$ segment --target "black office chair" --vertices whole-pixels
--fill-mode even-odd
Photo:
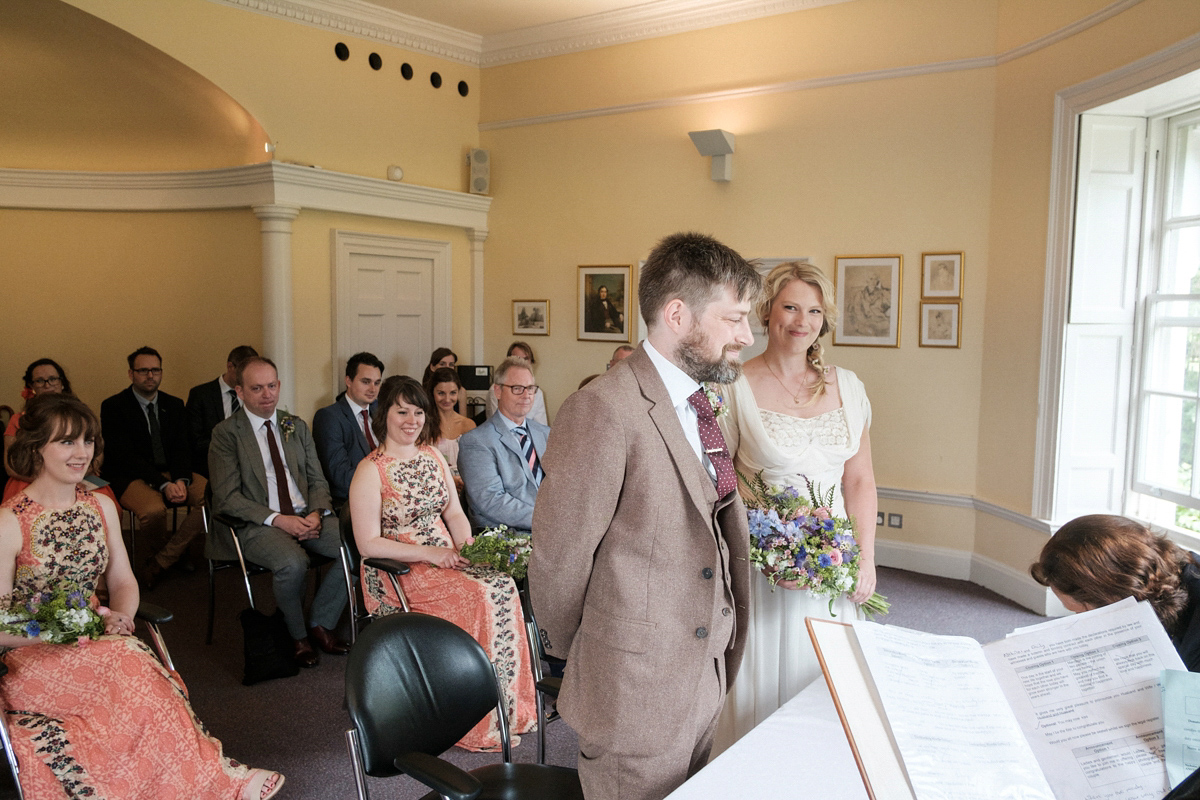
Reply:
[[[175,668],[168,649],[159,629],[160,625],[170,622],[173,618],[173,613],[157,605],[144,602],[138,608],[136,619],[142,621],[146,628],[151,643],[160,660],[169,671],[174,672]],[[18,800],[24,800],[24,793],[20,783],[20,767],[15,751],[3,709],[0,709],[0,744],[9,765]],[[8,674],[8,666],[0,660],[0,678]]]
[[[582,791],[576,770],[538,764],[512,763],[508,721],[497,674],[482,647],[467,632],[447,621],[417,612],[381,617],[365,629],[349,656],[346,675],[346,702],[353,725],[346,735],[360,800],[368,800],[366,775],[379,778],[406,774],[434,790],[423,799],[472,800],[479,798],[582,800]],[[504,763],[486,766],[467,772],[438,757],[492,711],[498,712]]]
[[[369,621],[375,617],[366,611],[365,604],[360,604],[360,588],[357,579],[359,565],[361,557],[352,534],[349,538],[343,534],[340,548],[341,562],[349,599],[348,605],[351,618],[351,644],[356,642],[359,629],[363,621]],[[387,574],[404,611],[409,612],[410,608],[404,592],[397,577],[410,573],[410,568],[407,563],[391,559],[369,558],[364,563]]]

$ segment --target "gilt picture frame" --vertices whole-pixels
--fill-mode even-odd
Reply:
[[[833,336],[833,345],[888,347],[899,347],[900,339],[903,259],[902,255],[872,255],[868,256],[836,256],[834,276],[837,299],[838,323]]]
[[[549,300],[513,300],[513,336],[548,336],[550,332]]]
[[[589,265],[579,267],[578,278],[578,340],[594,341],[630,342],[634,321],[631,315],[632,305],[632,265]]]
[[[961,304],[957,302],[920,302],[920,327],[919,346],[924,347],[961,348]]]
[[[958,252],[922,253],[922,299],[930,300],[949,299],[963,299],[964,253]]]

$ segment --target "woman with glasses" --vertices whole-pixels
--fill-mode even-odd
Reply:
[[[519,358],[524,360],[531,371],[535,365],[536,361],[532,348],[527,342],[517,340],[511,343],[506,354],[506,358]],[[549,425],[544,395],[539,386],[533,393],[533,403],[527,415],[543,425]],[[487,415],[490,419],[497,409],[497,397],[490,391],[487,396]]]
[[[25,371],[23,378],[25,386],[21,395],[27,404],[34,396],[50,393],[62,393],[73,396],[71,384],[62,366],[51,358],[41,358],[31,363]],[[9,478],[5,485],[2,500],[7,500],[21,492],[33,478],[22,475],[11,465],[8,456],[17,432],[22,412],[13,415],[4,434],[4,468]],[[106,494],[116,502],[116,498],[108,484],[97,476],[93,469],[85,479],[88,484]]]
[[[439,436],[439,413],[418,382],[407,376],[391,376],[383,382],[371,427],[381,446],[359,464],[350,487],[350,504],[355,538],[363,559],[378,558],[394,559],[410,563],[410,572],[399,579],[412,610],[444,618],[467,631],[481,644],[497,670],[513,734],[528,733],[536,728],[534,686],[520,600],[512,577],[490,567],[470,564],[458,551],[471,539],[471,528],[452,485],[448,463],[433,446]],[[364,562],[361,568],[364,602],[372,615],[398,613],[402,607],[388,580]],[[500,748],[499,720],[494,712],[477,724],[457,745],[467,750],[492,751]]]

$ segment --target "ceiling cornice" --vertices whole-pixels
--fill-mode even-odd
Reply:
[[[360,0],[211,0],[218,3],[335,32],[356,36],[478,67],[488,67],[664,36],[845,2],[853,0],[662,0],[628,8],[594,14],[560,22],[519,29],[491,36],[482,36],[391,10]]]

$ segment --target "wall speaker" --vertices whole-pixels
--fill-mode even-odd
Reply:
[[[482,149],[470,149],[468,159],[470,169],[469,188],[469,193],[485,195],[490,193],[490,156],[489,151]]]

